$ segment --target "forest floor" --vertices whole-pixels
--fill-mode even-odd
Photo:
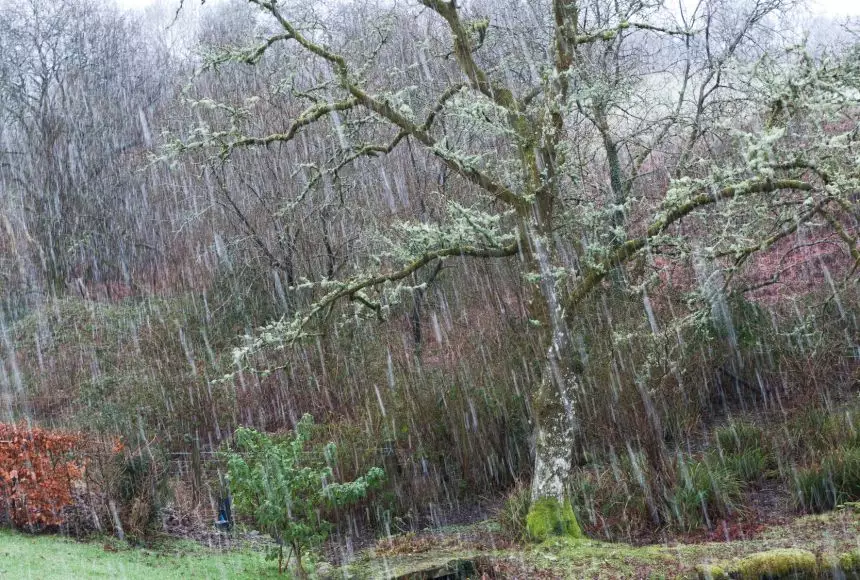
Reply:
[[[539,545],[522,546],[500,540],[492,521],[409,534],[377,542],[375,546],[362,551],[351,564],[338,568],[325,563],[318,564],[313,576],[321,578],[544,578],[670,578],[697,577],[704,568],[717,577],[720,571],[733,572],[759,557],[749,555],[769,551],[773,566],[809,559],[820,573],[834,577],[860,577],[860,557],[860,513],[851,506],[827,514],[801,517],[783,524],[762,527],[742,540],[700,542],[636,546],[587,540],[551,540]],[[0,578],[147,578],[253,578],[278,577],[275,563],[265,560],[258,546],[215,551],[190,541],[166,541],[150,549],[132,548],[114,540],[78,542],[57,536],[29,536],[0,530]]]
[[[860,550],[860,513],[850,507],[822,515],[804,516],[783,524],[762,527],[746,533],[745,540],[709,541],[689,537],[686,542],[637,546],[588,540],[552,540],[534,546],[512,546],[492,542],[492,524],[486,523],[422,534],[410,534],[381,542],[343,570],[355,578],[428,578],[437,576],[422,575],[421,570],[439,569],[474,571],[474,577],[483,578],[672,578],[697,577],[701,570],[732,572],[748,555],[777,550],[773,555],[797,556],[784,550],[804,550],[814,555],[817,569],[827,574],[828,569],[847,564],[854,566]],[[835,571],[834,577],[846,577]]]

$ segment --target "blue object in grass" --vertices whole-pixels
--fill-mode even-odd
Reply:
[[[219,530],[228,531],[232,529],[233,523],[231,507],[231,499],[229,491],[225,496],[219,499],[218,517],[214,524]]]

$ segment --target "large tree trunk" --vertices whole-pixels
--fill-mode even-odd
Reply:
[[[535,235],[533,239],[534,252],[541,275],[540,294],[545,310],[543,317],[550,331],[549,345],[540,385],[533,399],[533,409],[535,420],[535,459],[532,489],[532,504],[526,521],[528,535],[534,540],[541,541],[552,535],[579,537],[583,535],[572,508],[569,496],[567,482],[571,468],[575,430],[574,400],[579,386],[570,346],[569,336],[549,265],[548,238]]]

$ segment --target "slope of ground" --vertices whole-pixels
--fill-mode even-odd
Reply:
[[[338,569],[322,563],[313,576],[321,578],[569,578],[678,578],[699,576],[703,570],[715,573],[736,570],[752,554],[775,550],[775,559],[810,554],[826,577],[839,577],[850,557],[852,566],[860,551],[860,515],[850,507],[824,515],[802,517],[784,525],[769,527],[753,538],[740,541],[669,545],[632,546],[587,540],[575,542],[555,540],[536,546],[523,547],[493,541],[492,524],[487,523],[404,536],[380,542],[349,565]],[[54,536],[29,536],[0,531],[0,578],[147,578],[247,578],[278,577],[274,563],[265,561],[263,553],[250,548],[222,551],[211,550],[186,542],[170,542],[155,550],[123,548],[116,542],[79,543]]]
[[[503,578],[678,578],[699,576],[701,571],[734,570],[744,558],[760,552],[791,549],[808,551],[814,555],[819,568],[826,578],[840,558],[860,551],[860,514],[849,508],[822,515],[802,517],[786,524],[766,528],[753,538],[738,541],[646,546],[636,547],[625,544],[593,541],[552,540],[537,546],[521,548],[495,547],[484,542],[474,542],[473,529],[460,530],[459,534],[453,533],[409,537],[398,542],[385,542],[364,554],[363,558],[344,569],[346,577],[361,578],[431,578],[439,576],[427,575],[424,570],[442,570],[444,566],[474,571],[474,577]],[[832,577],[842,577],[839,572],[834,571]]]

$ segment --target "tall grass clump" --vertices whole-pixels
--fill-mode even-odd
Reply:
[[[826,457],[820,464],[798,470],[794,478],[795,506],[802,511],[819,512],[832,509],[841,503],[860,499],[860,446],[842,446]]]
[[[631,541],[654,522],[654,511],[658,509],[653,499],[653,490],[648,487],[648,482],[654,480],[654,474],[649,471],[645,471],[647,467],[639,456],[632,457],[623,456],[619,459],[614,458],[611,466],[596,465],[578,470],[572,481],[571,491],[574,504],[582,514],[581,521],[590,532],[611,541]]]
[[[773,459],[769,446],[765,443],[764,432],[758,427],[747,423],[737,422],[716,429],[714,434],[717,456],[714,460],[720,462],[725,469],[732,473],[742,482],[751,482],[761,479],[773,464]]]
[[[715,518],[724,518],[738,511],[743,485],[737,475],[720,463],[703,460],[683,460],[678,463],[677,474],[677,483],[668,498],[668,505],[674,524],[681,529],[688,530],[711,526]]]
[[[504,502],[496,514],[496,519],[504,535],[514,541],[522,541],[526,539],[527,531],[526,520],[531,504],[531,490],[529,484],[519,479],[507,494]]]

